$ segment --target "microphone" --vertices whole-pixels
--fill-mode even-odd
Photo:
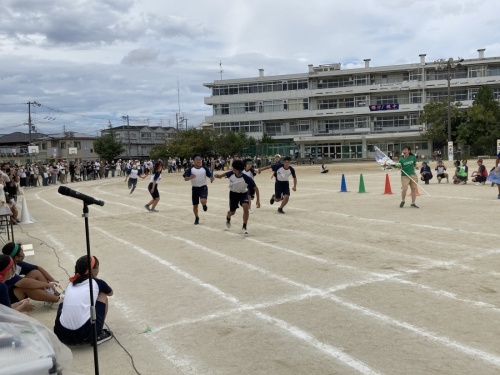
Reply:
[[[58,193],[78,199],[82,200],[83,201],[88,205],[95,204],[100,206],[104,206],[104,201],[96,199],[90,196],[81,193],[65,186],[60,186],[58,190]]]

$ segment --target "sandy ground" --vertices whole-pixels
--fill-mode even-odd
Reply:
[[[194,227],[189,185],[179,174],[163,173],[159,213],[147,212],[143,206],[150,199],[143,179],[131,197],[122,177],[70,184],[72,188],[106,201],[105,207],[90,206],[90,232],[92,253],[100,259],[100,276],[114,288],[107,322],[117,339],[98,346],[100,374],[135,374],[131,360],[119,343],[130,353],[140,374],[480,374],[500,374],[500,249],[493,221],[500,204],[497,187],[437,183],[435,177],[416,200],[420,208],[400,207],[400,179],[396,171],[389,174],[393,195],[384,194],[386,174],[374,163],[330,164],[330,173],[321,176],[318,166],[297,166],[298,186],[282,216],[268,203],[274,187],[268,170],[255,178],[261,192],[262,207],[250,214],[249,235],[240,234],[243,210],[239,209],[229,230],[224,226],[229,196],[226,179],[209,184],[209,211],[200,213],[201,223]],[[25,190],[28,211],[37,222],[16,227],[16,241],[34,244],[35,260],[65,284],[77,258],[86,252],[82,201],[58,195],[56,186]],[[73,348],[73,370],[86,374],[94,374],[93,350],[89,347]],[[52,328],[56,310],[40,306],[31,315]],[[362,172],[366,193],[357,193]],[[348,192],[340,192],[343,173]]]

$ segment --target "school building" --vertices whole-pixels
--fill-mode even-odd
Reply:
[[[354,159],[371,158],[375,145],[386,153],[399,151],[407,144],[421,155],[430,156],[436,147],[447,148],[444,144],[434,145],[422,136],[427,124],[418,124],[425,105],[430,102],[448,99],[448,91],[451,102],[460,101],[464,108],[471,106],[480,87],[486,85],[491,87],[496,98],[500,98],[500,57],[485,57],[483,49],[479,49],[477,59],[455,59],[427,62],[425,54],[419,55],[420,61],[410,64],[374,67],[370,66],[370,59],[365,59],[364,68],[342,69],[340,63],[315,66],[309,65],[308,72],[275,76],[266,76],[261,68],[257,77],[218,80],[203,85],[211,90],[211,95],[205,98],[205,104],[212,106],[212,115],[205,118],[205,122],[222,133],[243,131],[259,140],[265,134],[270,136],[285,149],[287,154],[304,158],[313,157],[340,159]]]

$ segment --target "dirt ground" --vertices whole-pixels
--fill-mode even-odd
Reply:
[[[267,170],[255,178],[261,193],[261,209],[253,208],[248,225],[249,235],[240,234],[243,210],[238,210],[228,230],[225,225],[228,197],[227,180],[215,180],[209,187],[208,212],[200,211],[200,226],[193,225],[190,183],[183,180],[180,173],[162,175],[158,213],[147,212],[143,205],[148,202],[147,180],[140,180],[136,191],[130,197],[123,177],[67,184],[72,188],[105,201],[104,207],[90,206],[89,222],[92,254],[100,259],[100,275],[113,289],[107,323],[117,339],[98,346],[100,374],[136,374],[130,356],[140,374],[413,374],[500,374],[500,235],[492,224],[500,204],[497,187],[438,183],[435,178],[419,189],[418,209],[410,208],[410,197],[404,208],[400,209],[400,179],[397,172],[388,173],[392,194],[384,194],[386,174],[374,163],[332,163],[328,174],[319,174],[319,166],[296,166],[298,185],[282,215],[269,202],[275,184]],[[36,262],[65,284],[77,258],[86,253],[82,201],[57,194],[57,186],[27,189],[24,198],[35,223],[15,227],[16,241],[34,244]],[[73,348],[73,370],[86,374],[94,374],[93,350],[89,347]],[[56,310],[39,305],[31,315],[52,328]],[[366,193],[358,193],[362,173]],[[340,193],[343,174],[348,191]],[[495,161],[486,161],[488,170]]]

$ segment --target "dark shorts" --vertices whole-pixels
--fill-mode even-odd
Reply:
[[[473,178],[475,178],[476,182],[485,182],[486,180],[487,179],[483,176],[481,175],[477,175]]]
[[[193,186],[192,189],[192,204],[195,206],[199,204],[200,199],[207,199],[208,195],[208,188],[205,184],[204,186],[198,187]]]
[[[135,178],[129,178],[128,181],[128,188],[132,188],[130,187],[135,186],[137,185],[137,180],[139,179]]]
[[[58,309],[54,328],[54,332],[61,342],[67,345],[73,345],[92,344],[92,327],[90,319],[81,327],[76,330],[71,330],[63,327],[60,321],[60,317],[64,301],[60,305]],[[104,302],[97,301],[95,305],[96,315],[96,329],[98,337],[101,334],[103,329],[106,311],[106,306]]]
[[[9,293],[9,297],[11,304],[13,304],[20,301],[16,296],[14,293],[14,291],[15,287],[10,287],[8,293]]]
[[[229,198],[229,209],[231,212],[235,212],[239,205],[241,206],[244,204],[248,204],[249,201],[248,196],[248,192],[240,193],[230,191]]]
[[[458,179],[462,181],[467,181],[468,177],[466,176],[457,176]]]
[[[289,182],[287,181],[276,181],[275,184],[275,197],[280,199],[284,196],[287,195],[289,196],[290,195],[290,191]]]
[[[158,184],[155,185],[155,188],[152,194],[151,191],[153,185],[152,181],[148,186],[148,190],[150,193],[153,199],[156,199],[160,197],[158,189]]]
[[[441,173],[443,174],[437,174],[437,178],[445,178],[446,173]]]

